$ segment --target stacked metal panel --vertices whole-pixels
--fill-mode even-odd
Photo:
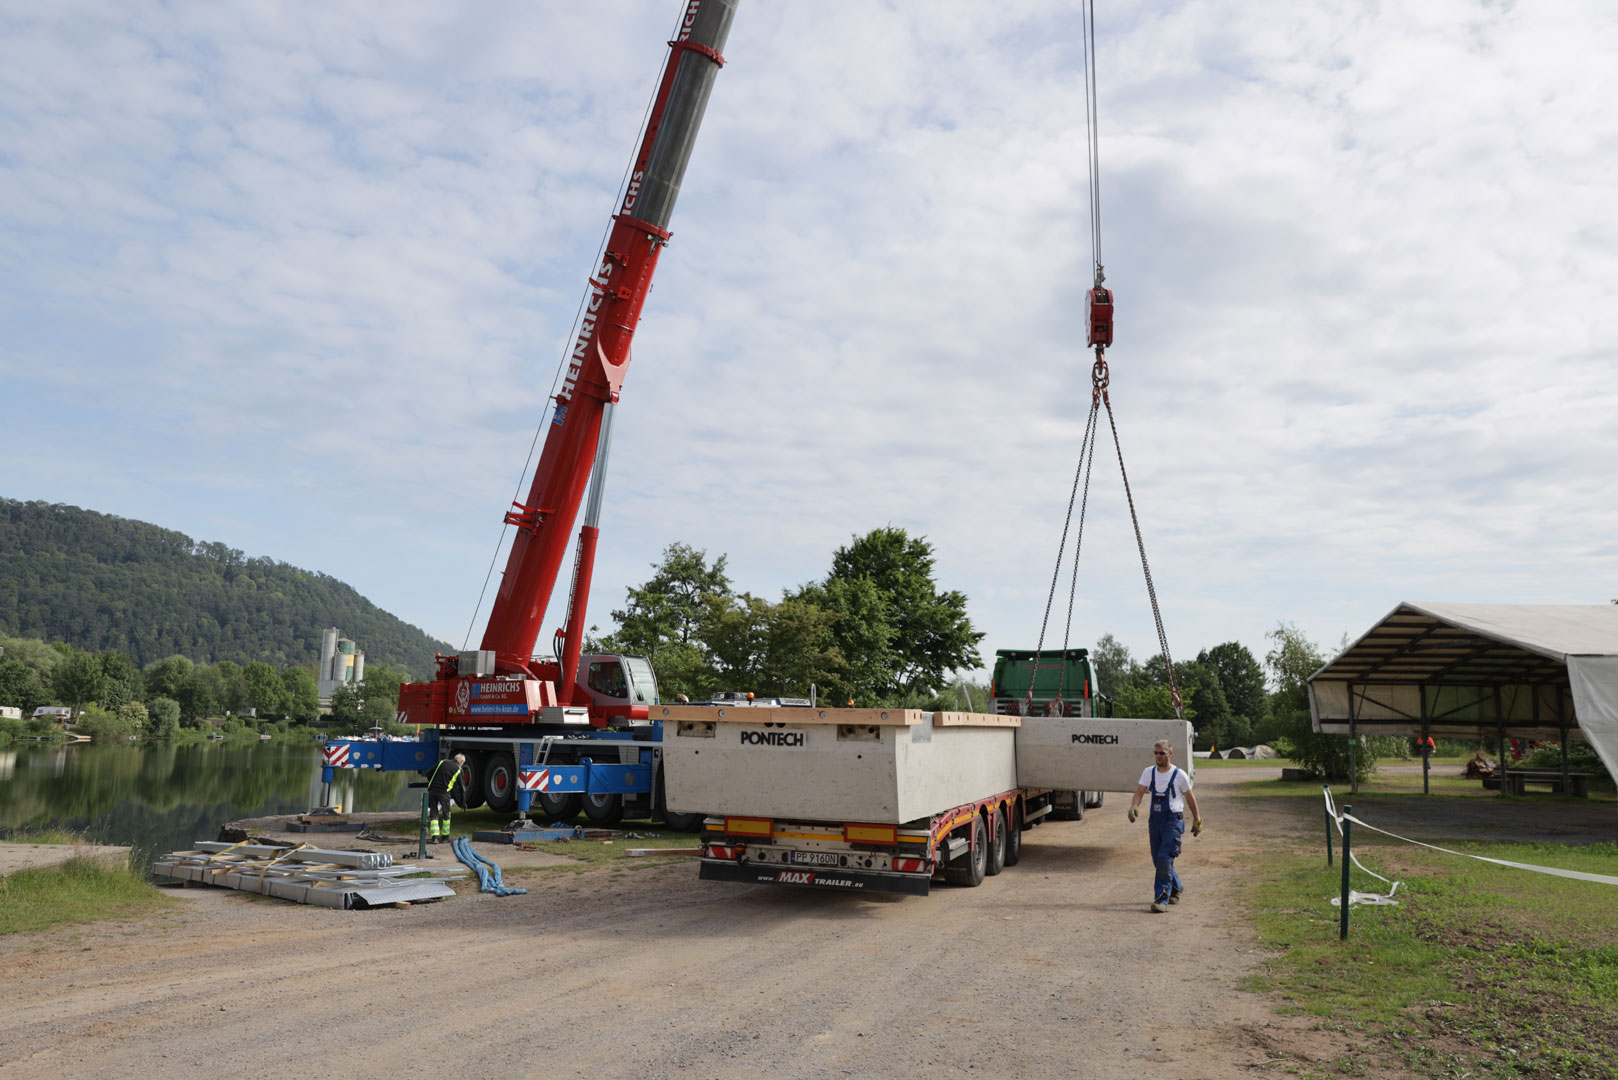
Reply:
[[[436,876],[430,880],[408,876],[430,869],[408,864],[394,865],[391,853],[202,842],[193,850],[172,853],[153,861],[154,880],[191,881],[339,909],[357,909],[444,898],[455,894],[443,878],[465,876],[465,868],[432,869]]]

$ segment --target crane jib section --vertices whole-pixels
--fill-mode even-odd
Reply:
[[[631,357],[630,346],[649,290],[692,148],[718,71],[737,0],[690,0],[684,11],[679,36],[673,42],[639,148],[601,258],[589,276],[583,314],[569,354],[553,417],[526,501],[514,504],[506,519],[517,530],[481,647],[496,652],[497,670],[506,674],[532,674],[529,665],[595,459],[604,406],[617,401]]]

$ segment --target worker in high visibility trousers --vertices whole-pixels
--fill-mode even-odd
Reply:
[[[457,783],[463,780],[466,758],[464,754],[459,753],[438,762],[428,778],[428,839],[430,843],[449,842],[451,834],[451,799]]]
[[[1184,808],[1189,805],[1193,817],[1192,832],[1195,837],[1200,835],[1203,825],[1189,776],[1172,763],[1172,744],[1167,740],[1159,740],[1154,747],[1154,764],[1143,771],[1128,812],[1129,822],[1137,821],[1138,808],[1143,796],[1150,795],[1149,818],[1149,842],[1154,865],[1154,898],[1150,908],[1152,912],[1166,912],[1169,905],[1179,903],[1183,885],[1173,862],[1181,852],[1181,843],[1185,827]]]

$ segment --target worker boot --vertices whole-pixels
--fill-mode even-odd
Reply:
[[[1150,908],[1151,912],[1156,913],[1163,913],[1168,911],[1168,905],[1162,902],[1154,900]]]

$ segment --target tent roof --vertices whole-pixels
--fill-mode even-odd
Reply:
[[[1618,605],[1526,605],[1402,602],[1356,642],[1310,677],[1311,683],[1321,679],[1369,683],[1440,686],[1479,686],[1567,681],[1566,664],[1568,656],[1618,656]]]

